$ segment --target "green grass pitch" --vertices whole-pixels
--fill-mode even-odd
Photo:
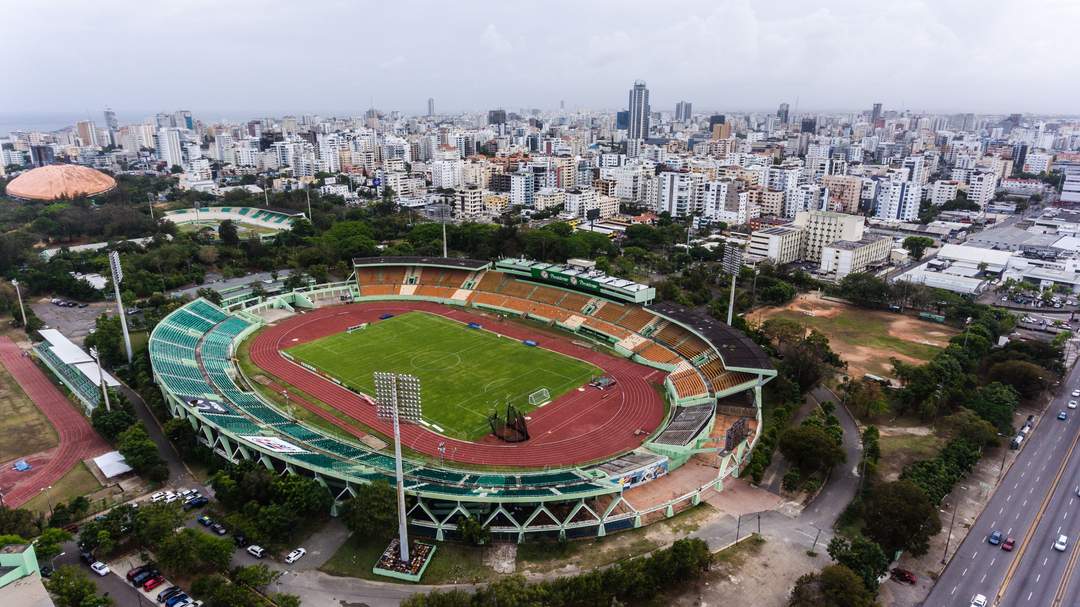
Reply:
[[[447,436],[473,441],[489,433],[487,418],[497,405],[502,412],[507,400],[525,413],[535,408],[528,404],[528,395],[546,387],[553,399],[584,384],[602,373],[600,369],[588,363],[541,348],[524,346],[520,340],[502,337],[488,331],[472,329],[459,322],[424,312],[409,312],[387,319],[374,322],[365,329],[328,336],[287,350],[292,355],[367,394],[374,395],[373,372],[380,371],[411,374],[420,378],[424,419],[442,428]]]

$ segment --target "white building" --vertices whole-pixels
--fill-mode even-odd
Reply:
[[[1026,155],[1023,167],[1023,171],[1027,173],[1041,174],[1050,171],[1052,165],[1053,155],[1041,152],[1030,152]]]
[[[939,180],[930,185],[930,200],[933,205],[940,206],[955,199],[959,188],[960,182],[953,180]]]
[[[823,247],[821,254],[819,272],[832,280],[839,281],[849,274],[863,272],[873,265],[886,261],[892,248],[892,239],[885,237],[869,237],[855,241],[839,240]]]
[[[990,172],[975,171],[970,174],[968,188],[968,199],[981,207],[993,200],[995,194],[998,181],[998,174]]]
[[[838,241],[858,241],[863,238],[864,220],[862,216],[833,212],[812,211],[797,213],[793,225],[801,228],[803,232],[803,239],[800,252],[800,259],[816,262],[821,259],[823,247]]]
[[[175,165],[183,166],[183,160],[182,148],[179,129],[175,128],[163,128],[158,130],[157,141],[155,146],[159,160],[164,161],[169,168]]]
[[[885,220],[898,221],[911,221],[917,218],[921,199],[921,187],[914,182],[889,180],[879,182],[877,194],[875,201],[875,217]]]
[[[782,265],[800,260],[802,237],[802,229],[794,226],[777,226],[753,232],[747,249],[747,256],[752,259],[761,260],[768,260],[778,265]]]
[[[432,181],[432,186],[435,188],[454,189],[463,186],[463,166],[461,160],[456,159],[452,160],[437,160],[431,163]]]
[[[685,217],[693,212],[693,174],[686,172],[675,172],[665,171],[656,176],[658,181],[656,211],[660,213],[667,212],[673,217]]]

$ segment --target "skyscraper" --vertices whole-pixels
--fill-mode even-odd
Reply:
[[[681,101],[677,103],[675,110],[675,120],[679,122],[685,122],[691,120],[692,110],[692,104],[688,101]]]
[[[92,121],[80,121],[75,124],[76,132],[80,140],[82,146],[94,146],[98,145],[96,127]]]
[[[167,167],[183,164],[183,159],[179,129],[170,127],[158,129],[158,141],[156,146],[158,158],[166,163]]]
[[[646,139],[649,133],[649,118],[650,114],[649,93],[645,82],[640,80],[635,82],[629,93],[629,103],[628,108],[629,114],[628,139]]]
[[[107,107],[104,111],[104,120],[107,128],[112,131],[115,131],[120,127],[114,111]]]
[[[871,124],[875,124],[881,119],[882,115],[882,103],[878,102],[873,104],[870,120]]]
[[[801,132],[806,133],[815,134],[817,130],[817,122],[816,118],[812,117],[810,118],[803,118],[801,121]]]
[[[435,116],[435,102],[434,98],[429,98],[427,101],[427,116]]]
[[[789,122],[789,109],[790,107],[788,103],[784,102],[780,103],[776,114],[782,124],[787,125]]]
[[[489,110],[488,115],[488,124],[494,125],[497,124],[505,124],[507,120],[506,110],[498,109],[500,110]]]

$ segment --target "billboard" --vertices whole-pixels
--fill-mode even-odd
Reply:
[[[531,275],[533,278],[549,282],[554,284],[565,285],[580,289],[582,288],[598,292],[601,290],[601,285],[595,280],[537,268],[531,268]]]
[[[669,461],[667,456],[660,460],[609,478],[609,482],[619,486],[624,490],[629,489],[666,475],[669,469]]]
[[[232,410],[224,404],[218,401],[210,400],[199,398],[190,397],[185,400],[189,405],[193,407],[201,413],[218,414],[233,414]]]

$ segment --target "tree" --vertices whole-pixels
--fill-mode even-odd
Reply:
[[[35,541],[35,550],[38,558],[42,561],[48,561],[61,552],[61,546],[63,543],[71,540],[73,535],[65,530],[51,527],[44,530],[40,536]]]
[[[257,564],[251,566],[239,567],[232,572],[231,577],[234,582],[248,587],[254,589],[260,589],[269,585],[279,578],[283,572],[271,570],[266,564]]]
[[[46,582],[46,587],[53,597],[56,607],[106,607],[113,604],[111,598],[96,595],[96,585],[76,566],[66,565],[58,568]]]
[[[847,396],[847,403],[853,411],[861,411],[864,417],[869,418],[889,412],[889,404],[880,385],[876,382],[866,381],[850,381],[844,385]]]
[[[810,425],[801,425],[789,428],[780,436],[779,447],[784,456],[800,469],[804,475],[819,471],[827,471],[836,465],[845,461],[846,456],[843,450],[829,433],[822,427]]]
[[[926,493],[911,481],[900,480],[878,485],[872,488],[864,503],[865,534],[880,545],[887,555],[891,556],[898,551],[907,550],[917,557],[928,550],[928,540],[941,529],[937,508]]]
[[[183,173],[183,168],[179,165],[175,164],[171,166],[169,170],[171,174],[178,174]]]
[[[118,405],[113,406],[111,411],[102,406],[96,407],[91,414],[92,425],[97,432],[110,443],[115,443],[120,434],[136,423],[134,415],[125,408]]]
[[[133,532],[140,546],[146,549],[152,549],[175,531],[178,527],[182,526],[184,517],[177,503],[168,504],[159,502],[146,504],[139,508],[134,519]]]
[[[917,261],[922,259],[926,249],[933,246],[934,242],[931,238],[920,236],[910,236],[905,238],[902,244],[903,248],[909,251],[913,259]]]
[[[987,376],[1011,387],[1023,398],[1028,399],[1035,398],[1047,387],[1051,378],[1051,372],[1033,363],[1020,360],[1011,360],[994,364],[988,369]]]
[[[229,539],[215,537],[191,528],[184,528],[178,532],[171,534],[158,544],[155,551],[158,560],[163,567],[180,575],[188,575],[201,572],[220,571],[228,568],[235,547]]]
[[[136,423],[118,436],[117,449],[124,457],[127,463],[139,474],[145,474],[151,481],[162,482],[168,478],[168,469],[164,461],[159,455],[156,444],[152,441],[143,426]]]
[[[878,544],[861,536],[850,540],[836,535],[829,544],[827,551],[830,557],[839,564],[845,566],[860,576],[867,590],[876,595],[878,587],[878,579],[887,572],[889,560]]]
[[[218,236],[222,243],[226,245],[233,246],[238,245],[240,241],[238,234],[238,229],[235,223],[231,219],[226,219],[219,224],[218,229]]]
[[[481,523],[475,515],[466,517],[462,516],[458,518],[458,530],[465,542],[478,546],[486,544],[490,537],[490,530]]]
[[[31,511],[23,509],[11,509],[0,504],[0,535],[17,535],[23,537],[34,537],[39,533],[40,529],[39,521]]]
[[[371,539],[384,539],[394,532],[397,516],[397,504],[395,491],[385,480],[378,481],[358,486],[356,495],[344,503],[342,517],[345,525],[360,538]]]
[[[820,573],[813,573],[804,575],[798,579],[788,601],[788,607],[871,607],[875,604],[872,593],[865,588],[858,575],[843,565],[830,565],[822,569]]]
[[[842,295],[856,305],[869,308],[882,308],[889,300],[889,288],[886,282],[869,273],[851,273],[841,279],[838,289]]]

